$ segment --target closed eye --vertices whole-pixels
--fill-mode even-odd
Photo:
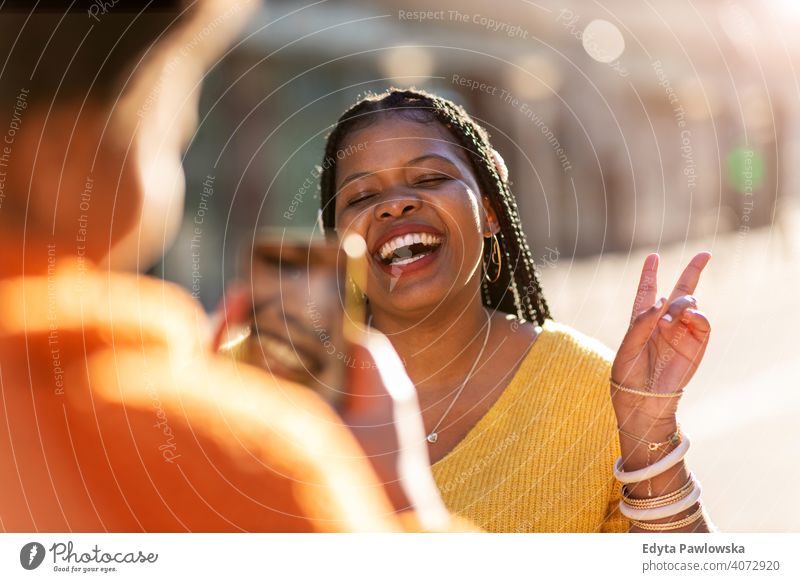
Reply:
[[[445,181],[452,179],[445,175],[441,174],[433,174],[420,177],[415,183],[415,185],[418,185],[430,187],[435,186]]]
[[[347,206],[353,206],[361,203],[377,195],[376,193],[372,192],[367,192],[362,194],[354,196],[351,200],[348,201]]]

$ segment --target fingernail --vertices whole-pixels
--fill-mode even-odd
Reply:
[[[659,309],[663,307],[665,301],[664,298],[660,298],[656,304],[655,305],[656,308]]]
[[[668,313],[661,318],[664,320],[668,322],[671,322],[672,320],[672,316]]]

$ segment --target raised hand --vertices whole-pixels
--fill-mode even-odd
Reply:
[[[693,294],[703,269],[712,257],[709,252],[701,252],[693,258],[682,273],[668,298],[662,297],[657,300],[657,275],[659,259],[658,254],[649,254],[645,260],[633,308],[630,327],[618,351],[612,367],[612,380],[624,386],[647,392],[664,393],[681,392],[694,374],[704,354],[710,335],[710,324],[706,316],[697,308],[697,301]],[[612,388],[613,401],[620,423],[624,424],[636,417],[643,417],[652,422],[673,419],[679,398],[656,398],[639,396]]]

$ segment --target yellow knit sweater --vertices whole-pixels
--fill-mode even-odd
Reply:
[[[613,354],[605,346],[563,324],[547,321],[515,376],[492,407],[450,453],[433,465],[432,471],[445,503],[451,511],[492,532],[627,532],[628,520],[617,511],[621,488],[612,476],[612,464],[620,454],[615,416],[611,405],[608,382]]]

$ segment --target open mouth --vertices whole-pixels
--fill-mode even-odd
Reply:
[[[379,261],[385,266],[405,266],[416,262],[435,252],[442,245],[443,237],[435,234],[419,232],[417,233],[409,233],[397,236],[384,243],[378,250],[376,254]]]
[[[290,379],[299,378],[304,378],[319,372],[322,367],[322,363],[318,358],[295,345],[262,330],[256,330],[256,336],[257,344],[260,357],[265,357],[274,364],[278,364],[285,374],[290,376]]]

